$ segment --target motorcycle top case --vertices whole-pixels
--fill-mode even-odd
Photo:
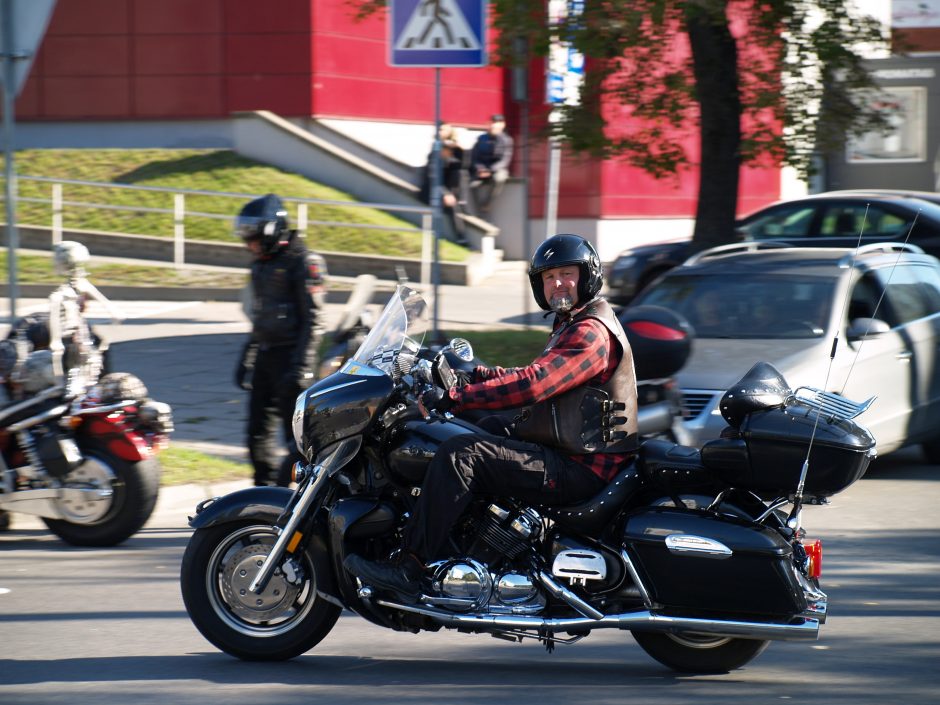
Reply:
[[[664,307],[649,305],[642,305],[625,308],[618,315],[633,354],[636,376],[638,380],[670,377],[681,369],[690,355],[693,343],[694,333],[688,321],[678,313]]]
[[[745,417],[735,437],[717,439],[704,444],[701,452],[702,462],[722,481],[731,486],[752,491],[766,498],[795,493],[811,438],[812,443],[804,495],[816,497],[828,497],[845,489],[863,476],[874,454],[875,439],[866,429],[850,420],[840,420],[820,414],[818,419],[815,411],[804,406],[794,405],[782,408],[753,412]]]
[[[696,510],[660,507],[646,509],[628,517],[624,530],[624,540],[636,562],[636,568],[653,601],[662,604],[667,612],[674,609],[702,614],[727,615],[743,614],[775,618],[791,616],[806,610],[806,600],[792,567],[792,549],[783,537],[773,530],[743,519]]]

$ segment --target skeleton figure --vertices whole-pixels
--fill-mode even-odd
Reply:
[[[88,249],[80,243],[65,240],[54,248],[53,257],[54,271],[66,280],[50,294],[48,315],[33,314],[20,319],[14,326],[10,352],[11,362],[2,377],[12,385],[13,398],[30,396],[51,386],[64,386],[67,395],[80,393],[87,385],[96,382],[103,370],[107,343],[93,333],[84,316],[85,304],[90,297],[104,305],[114,321],[123,320],[124,316],[87,278],[86,265],[89,259]]]

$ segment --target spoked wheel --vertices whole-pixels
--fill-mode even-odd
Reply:
[[[637,642],[652,658],[677,671],[693,673],[723,673],[742,667],[760,654],[769,645],[768,641],[753,640],[718,636],[703,633],[685,632],[674,634],[633,631],[632,633]]]
[[[198,529],[193,535],[184,554],[181,570],[181,588],[185,605],[192,621],[207,640],[226,653],[247,660],[286,660],[304,653],[322,640],[335,624],[341,611],[339,607],[317,596],[314,562],[308,552],[277,570],[261,594],[251,593],[249,587],[275,542],[276,536],[271,526],[241,523]]]

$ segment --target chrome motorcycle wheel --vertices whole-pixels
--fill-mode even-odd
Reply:
[[[184,555],[181,573],[181,586],[185,604],[194,624],[207,639],[223,651],[247,660],[282,660],[292,658],[310,649],[328,633],[338,618],[341,609],[317,596],[314,563],[306,552],[282,571],[279,567],[261,594],[252,593],[248,588],[276,540],[276,534],[270,526],[243,523],[238,525],[230,524],[197,530],[193,535]]]
[[[99,499],[74,501],[67,497],[56,504],[62,519],[42,518],[48,528],[61,539],[73,545],[98,547],[118,545],[141,529],[153,512],[158,496],[161,466],[155,457],[133,463],[117,457],[101,444],[82,443],[85,462],[64,478],[63,485],[67,488],[104,491]]]

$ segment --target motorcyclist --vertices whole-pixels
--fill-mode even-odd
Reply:
[[[272,193],[245,204],[236,219],[235,231],[252,253],[250,317],[253,325],[250,337],[243,349],[236,371],[236,385],[250,391],[247,443],[256,485],[288,485],[291,465],[300,458],[292,441],[291,416],[297,395],[312,382],[317,365],[317,349],[322,331],[321,313],[324,305],[326,266],[322,257],[306,248],[296,231],[289,228],[287,212],[280,198]],[[276,437],[278,421],[289,453],[279,465]]]
[[[632,352],[622,328],[608,302],[598,295],[602,286],[602,269],[595,248],[581,236],[565,234],[549,238],[538,247],[529,266],[529,278],[535,300],[543,310],[555,312],[553,331],[545,349],[529,366],[511,369],[476,367],[468,384],[459,385],[446,392],[435,388],[420,399],[425,408],[456,412],[473,409],[523,408],[512,424],[508,436],[485,433],[459,434],[442,443],[430,464],[416,506],[404,530],[404,546],[390,562],[374,562],[353,554],[346,559],[346,569],[367,584],[396,592],[406,600],[415,600],[420,593],[420,582],[428,562],[440,558],[453,525],[475,494],[509,495],[535,504],[556,505],[572,504],[593,497],[632,458],[637,446],[637,394]]]

